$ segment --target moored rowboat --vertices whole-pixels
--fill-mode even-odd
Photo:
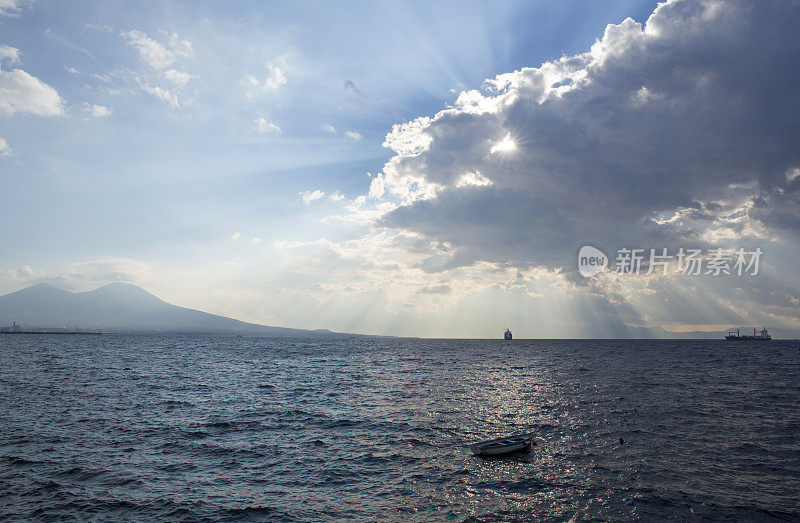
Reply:
[[[471,445],[470,448],[475,455],[482,456],[496,456],[515,452],[529,448],[533,442],[533,434],[518,434],[485,441]]]

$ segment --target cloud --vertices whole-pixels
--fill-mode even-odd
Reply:
[[[422,117],[406,123],[393,125],[392,130],[386,137],[382,147],[391,149],[402,157],[410,157],[415,156],[428,149],[433,139],[431,135],[427,134],[425,130],[430,123],[430,118]]]
[[[163,277],[164,269],[156,270],[147,263],[131,259],[117,258],[109,258],[83,262],[66,264],[54,270],[40,270],[28,264],[2,273],[0,280],[2,286],[3,280],[30,285],[40,283],[48,283],[64,289],[81,290],[89,290],[111,282],[125,282],[140,284],[153,280],[156,273]]]
[[[453,291],[450,286],[445,284],[441,284],[443,285],[426,286],[419,289],[418,294],[433,294],[444,295],[449,294]]]
[[[40,271],[35,269],[29,265],[24,265],[24,266],[7,271],[7,274],[14,280],[25,283],[35,283],[41,281],[46,275],[45,271]]]
[[[282,134],[280,127],[273,123],[268,121],[262,117],[258,117],[253,122],[253,128],[258,132],[262,134]]]
[[[245,95],[250,98],[265,92],[272,92],[276,91],[283,85],[287,84],[287,79],[284,73],[278,65],[272,64],[268,64],[266,74],[259,77],[252,75],[246,76],[242,82],[245,87]]]
[[[490,149],[490,154],[502,153],[505,152],[507,153],[516,150],[516,144],[508,133],[503,140],[499,141],[493,145]]]
[[[120,32],[120,36],[124,38],[130,45],[136,48],[139,54],[140,58],[154,69],[161,70],[173,64],[178,58],[191,56],[192,52],[192,44],[187,40],[181,40],[177,34],[173,33],[168,35],[165,41],[159,42],[151,38],[143,31],[135,30],[124,32]]]
[[[84,106],[87,111],[95,118],[103,118],[112,115],[112,109],[108,107],[101,105],[96,105],[85,103]]]
[[[182,39],[175,33],[160,32],[164,39],[158,41],[139,30],[131,30],[118,33],[128,44],[136,49],[141,59],[149,68],[140,72],[134,79],[144,91],[174,107],[180,107],[184,89],[189,81],[199,77],[177,69],[173,66],[178,60],[191,57],[193,53],[192,43],[187,40]]]
[[[573,270],[576,250],[587,242],[610,251],[626,246],[662,247],[763,242],[800,233],[800,181],[793,174],[800,166],[800,150],[795,145],[800,136],[800,99],[792,87],[800,82],[800,69],[786,66],[800,56],[800,37],[790,28],[800,22],[800,11],[785,2],[674,0],[659,5],[644,25],[630,19],[609,26],[588,51],[488,79],[483,90],[462,92],[452,108],[393,127],[384,144],[396,153],[372,181],[369,197],[396,205],[377,222],[380,226],[412,232],[454,246],[444,262],[430,265],[443,270],[480,261]]]
[[[363,139],[363,136],[359,132],[351,130],[345,130],[343,133],[346,137],[355,141],[359,141]],[[322,128],[331,134],[337,134],[336,129],[330,124],[324,124]]]
[[[0,17],[15,17],[20,15],[22,9],[23,1],[19,0],[0,0]]]
[[[565,299],[562,289],[553,286],[562,278],[557,274],[537,269],[523,271],[484,264],[453,269],[446,278],[432,277],[421,270],[420,266],[432,250],[443,252],[449,247],[433,244],[416,234],[383,230],[372,230],[363,236],[349,240],[333,241],[321,237],[313,241],[276,242],[275,247],[286,256],[285,262],[303,282],[307,282],[318,303],[304,305],[306,313],[312,309],[319,318],[328,316],[347,304],[350,318],[336,318],[348,326],[349,331],[393,333],[403,335],[442,336],[496,336],[502,333],[500,316],[512,311],[515,317],[525,315],[526,325],[545,326],[539,335],[557,336],[564,322],[554,320],[547,310],[560,307]],[[588,333],[589,329],[572,329],[568,332],[573,335]],[[550,302],[543,299],[543,292],[549,293]],[[353,310],[365,312],[353,315]]]
[[[325,198],[331,202],[341,203],[346,201],[346,196],[337,191],[332,193],[327,193],[321,190],[316,190],[312,191],[304,191],[299,193],[302,201],[307,205],[313,202],[319,201]]]
[[[313,202],[321,199],[325,196],[325,192],[320,190],[316,190],[312,191],[305,191],[300,193],[301,200],[307,205]]]
[[[0,138],[0,157],[4,157],[11,156],[13,153],[12,149],[11,149],[4,138]]]
[[[0,64],[2,61],[6,61],[11,64],[18,63],[19,61],[19,50],[15,48],[5,45],[0,45]]]
[[[183,87],[193,78],[197,76],[173,69],[171,69],[164,72],[164,77],[171,82],[178,86]]]
[[[172,92],[167,89],[158,86],[142,85],[143,90],[151,94],[157,98],[164,101],[168,103],[173,107],[180,107],[180,101],[177,94]]]
[[[471,186],[483,187],[493,185],[493,181],[484,176],[479,172],[475,172],[468,172],[462,175],[456,182],[456,187],[459,188]]]
[[[500,333],[498,322],[525,325],[533,336],[664,336],[660,323],[676,331],[703,330],[708,325],[763,324],[799,329],[800,281],[791,270],[800,254],[796,241],[800,228],[800,151],[794,145],[800,135],[800,100],[792,88],[800,78],[797,68],[785,67],[800,54],[800,39],[790,29],[800,17],[787,3],[675,0],[661,4],[643,25],[629,19],[609,27],[588,51],[488,79],[481,90],[462,91],[454,104],[437,113],[394,126],[383,144],[395,154],[370,181],[369,192],[344,202],[342,212],[328,217],[366,228],[365,236],[343,241],[291,242],[277,245],[293,267],[303,267],[325,292],[354,296],[397,323],[403,318],[422,332],[438,332],[442,324],[459,324],[455,335]],[[764,247],[767,261],[756,278],[679,277],[659,274],[635,277],[607,273],[586,280],[577,275],[577,252],[588,243],[612,255],[621,247],[668,248]],[[430,331],[415,318],[433,318]]]
[[[252,245],[257,245],[262,243],[262,239],[258,237],[253,237],[249,238],[240,232],[234,232],[231,236],[231,241],[239,241],[239,240],[247,242]]]
[[[351,92],[355,96],[357,100],[361,101],[368,98],[365,92],[357,87],[351,80],[346,79],[343,83],[344,90]]]
[[[0,114],[13,115],[19,113],[29,113],[41,116],[59,116],[64,114],[64,103],[55,89],[21,69],[0,70]],[[0,49],[0,65],[3,60],[12,64],[19,62],[19,54],[18,49],[3,45]]]

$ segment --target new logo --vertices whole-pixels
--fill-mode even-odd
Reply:
[[[596,248],[591,246],[583,246],[578,253],[578,269],[580,274],[587,278],[598,274],[604,271],[608,265],[608,258],[603,252]]]

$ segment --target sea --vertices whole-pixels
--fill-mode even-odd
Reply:
[[[301,339],[194,336],[139,336],[1,335],[0,340],[0,520],[291,521],[348,520],[459,521],[689,519],[752,521],[800,520],[800,355],[797,341],[747,342],[623,340],[443,340],[352,337]],[[468,444],[502,435],[533,432],[536,445],[526,452],[490,459],[473,456]]]

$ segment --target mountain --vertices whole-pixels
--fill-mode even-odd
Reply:
[[[0,326],[11,325],[14,321],[24,327],[78,327],[99,328],[106,332],[143,332],[233,334],[247,334],[273,336],[314,337],[343,335],[326,330],[311,330],[293,329],[252,324],[221,316],[173,305],[164,301],[135,285],[123,283],[112,283],[89,292],[71,292],[43,283],[16,292],[0,296]]]

